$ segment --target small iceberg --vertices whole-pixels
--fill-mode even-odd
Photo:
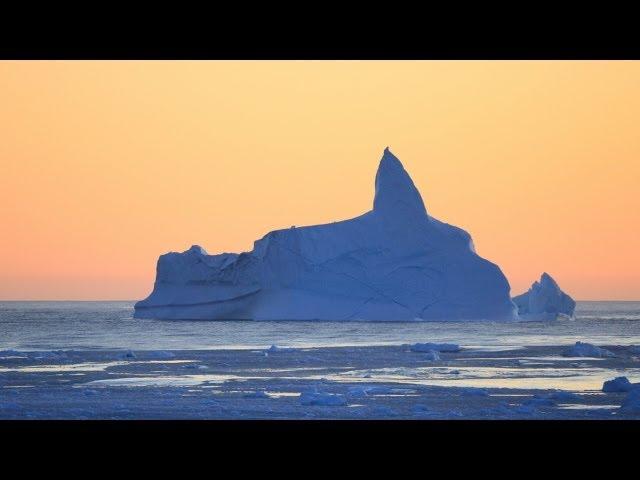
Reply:
[[[614,379],[605,381],[601,390],[606,393],[629,392],[635,388],[635,387],[640,386],[640,384],[633,384],[629,381],[627,377],[621,376]]]
[[[577,341],[574,346],[569,347],[561,354],[566,357],[587,357],[600,358],[615,357],[615,354],[612,352],[603,348],[590,344]]]
[[[573,318],[576,303],[571,297],[561,290],[557,283],[550,275],[544,272],[539,281],[534,282],[528,291],[512,299],[518,310],[519,317],[523,320],[543,321],[552,320],[563,317],[568,318]]]
[[[417,343],[410,346],[410,350],[413,352],[421,352],[428,353],[433,351],[436,352],[458,352],[461,350],[460,346],[456,344],[444,343]]]

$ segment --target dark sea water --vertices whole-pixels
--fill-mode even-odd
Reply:
[[[571,344],[579,340],[601,345],[621,345],[640,344],[640,302],[578,302],[575,320],[546,322],[324,322],[172,321],[142,320],[133,318],[133,302],[0,302],[0,350],[117,349],[149,350],[164,349],[182,350],[265,347],[273,344],[298,347],[342,346],[353,345],[386,345],[421,342],[454,342],[467,347],[498,348],[537,345],[558,345]]]

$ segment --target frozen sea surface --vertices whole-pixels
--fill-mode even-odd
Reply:
[[[620,409],[627,393],[601,393],[602,382],[621,376],[640,383],[640,357],[630,345],[640,345],[640,302],[578,302],[574,321],[512,323],[470,322],[321,322],[161,321],[132,319],[132,302],[0,302],[0,418],[411,418],[640,418],[640,412]],[[616,356],[612,358],[569,358],[562,353],[578,340],[610,349]],[[458,352],[440,352],[438,361],[421,352],[412,352],[410,345],[417,343],[456,343],[463,348]]]

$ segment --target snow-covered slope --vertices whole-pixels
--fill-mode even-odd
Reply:
[[[337,320],[410,320],[418,319],[447,320],[481,319],[508,320],[517,316],[507,280],[499,268],[476,254],[469,234],[463,230],[439,221],[428,215],[420,195],[400,161],[386,148],[376,174],[373,210],[353,219],[327,224],[272,231],[256,242],[252,251],[239,254],[208,255],[201,247],[195,246],[182,253],[168,253],[159,258],[154,289],[148,298],[136,304],[136,317],[170,319]]]
[[[534,282],[528,291],[512,299],[518,308],[519,315],[522,319],[545,320],[555,320],[560,314],[569,317],[573,317],[575,307],[576,303],[570,296],[563,292],[553,278],[548,273],[543,273],[539,281]]]

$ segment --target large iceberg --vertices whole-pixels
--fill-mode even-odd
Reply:
[[[521,319],[542,320],[554,320],[560,317],[573,317],[576,304],[574,300],[568,295],[562,291],[556,282],[550,275],[545,272],[541,276],[540,280],[533,283],[530,289],[526,292],[513,298],[514,302],[518,308],[518,313]]]
[[[460,228],[444,223],[428,215],[420,194],[399,160],[386,148],[375,177],[375,196],[372,210],[356,218],[327,224],[272,231],[256,242],[251,252],[210,255],[201,247],[194,246],[182,253],[167,253],[158,259],[155,287],[149,297],[135,305],[135,316],[139,318],[182,319],[321,320],[467,320],[476,319],[509,320],[517,318],[516,308],[510,298],[510,286],[499,267],[476,254],[470,234]]]

